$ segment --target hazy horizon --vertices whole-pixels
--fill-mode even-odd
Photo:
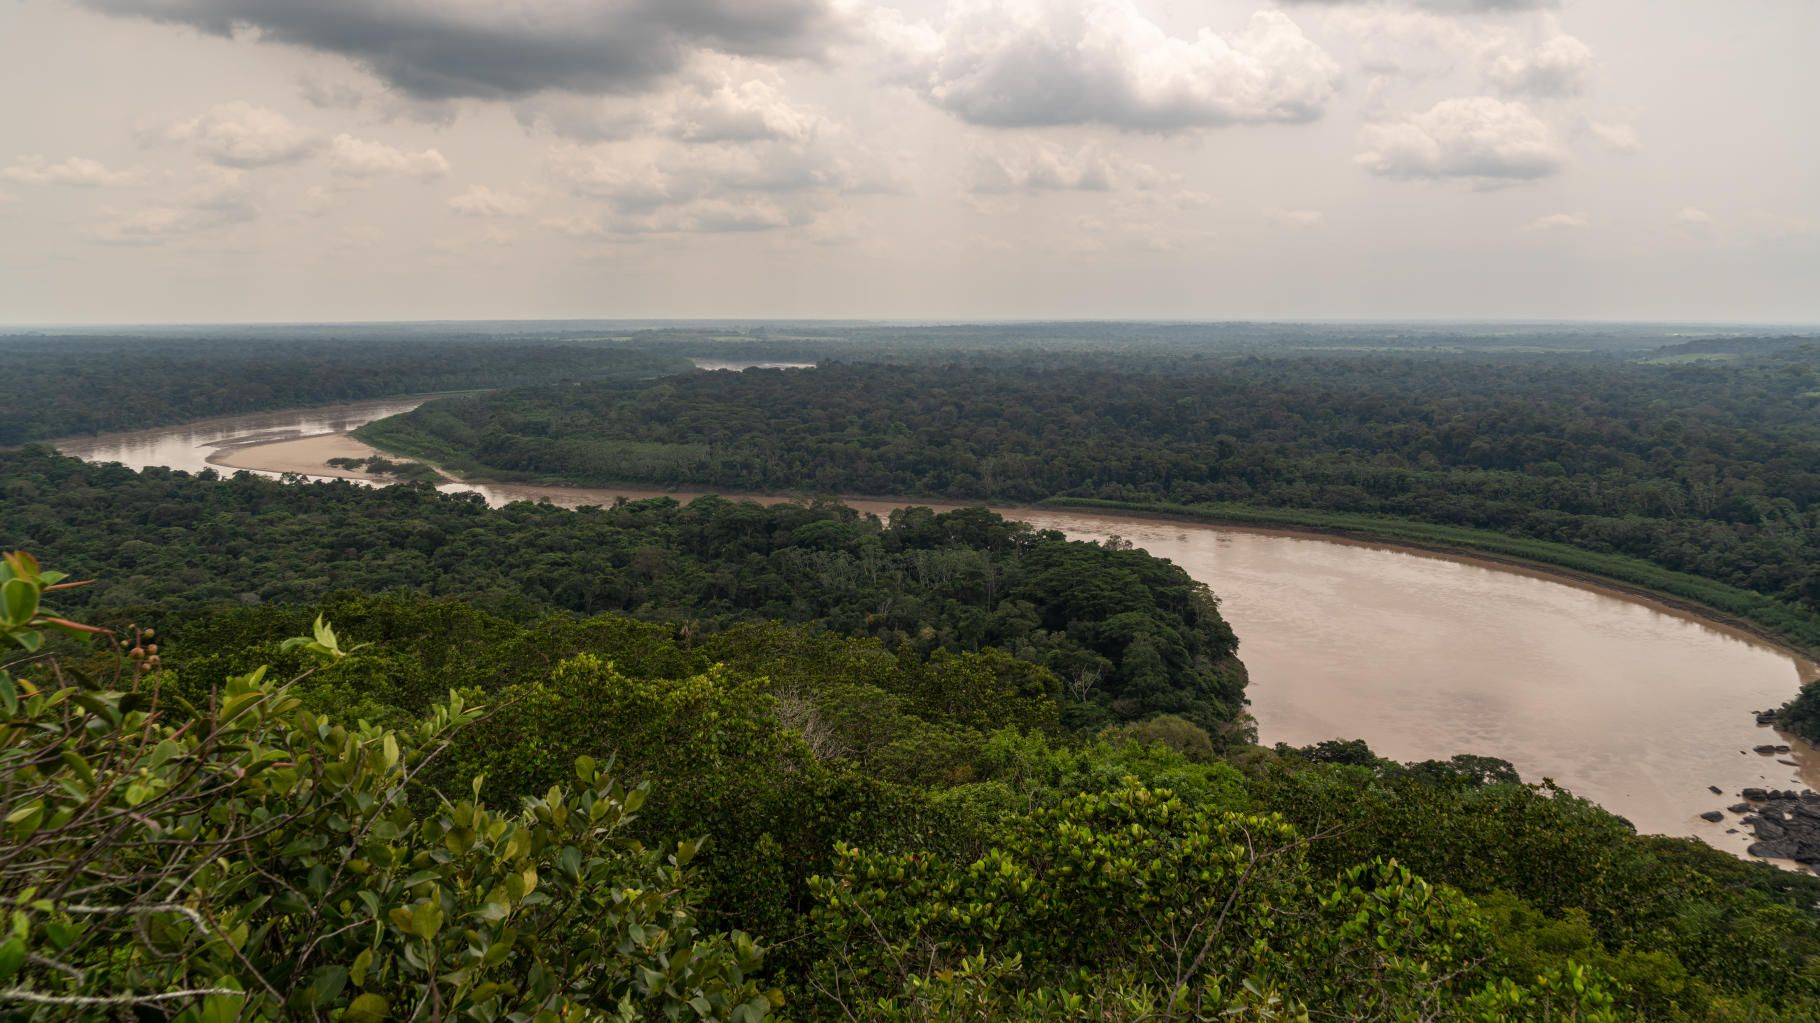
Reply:
[[[469,0],[265,4],[244,0],[19,0],[0,9],[0,322],[49,326],[585,319],[1204,322],[1820,323],[1820,132],[1820,69],[1804,51],[1820,33],[1820,4],[1786,0],[1737,7],[1606,0],[716,0],[685,3],[578,0],[517,10]]]
[[[1670,329],[1820,332],[1820,320],[1805,322],[1729,320],[1686,320],[1424,317],[1308,317],[1286,318],[1246,317],[1199,318],[1181,317],[1066,317],[1009,315],[992,317],[790,316],[627,316],[428,318],[285,320],[213,320],[10,322],[0,320],[0,334],[37,330],[147,330],[310,327],[315,329],[393,326],[606,326],[631,329],[683,327],[803,325],[884,327],[1091,325],[1203,326],[1342,327],[1500,328],[1523,329],[1591,327],[1648,330]]]

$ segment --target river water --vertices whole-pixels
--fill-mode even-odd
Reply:
[[[1820,753],[1755,725],[1752,712],[1786,702],[1816,667],[1771,643],[1646,600],[1519,569],[1378,545],[1114,514],[1004,507],[1005,514],[1088,541],[1118,536],[1173,562],[1213,588],[1239,637],[1261,741],[1305,744],[1332,738],[1364,738],[1378,754],[1406,761],[1472,753],[1507,758],[1532,782],[1546,777],[1625,816],[1645,832],[1695,836],[1740,855],[1750,839],[1696,815],[1731,804],[1742,787],[1820,788]],[[242,417],[61,442],[60,449],[87,459],[198,470],[231,466],[303,472],[351,441],[327,436],[415,407],[423,398],[407,398]],[[493,504],[528,498],[572,506],[657,495],[654,491],[453,483],[441,489],[482,493]],[[907,502],[849,501],[880,516]],[[1792,754],[1763,757],[1753,746],[1788,743]]]

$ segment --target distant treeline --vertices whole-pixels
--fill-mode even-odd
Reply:
[[[688,371],[692,364],[681,355],[655,354],[608,341],[463,337],[445,340],[360,335],[230,340],[223,337],[49,336],[0,336],[0,379],[7,382],[9,399],[0,406],[0,446],[79,435],[176,423],[208,417],[419,393],[465,390],[627,375],[641,377]]]
[[[1788,606],[1796,638],[1820,647],[1820,348],[1808,345],[1738,362],[1649,365],[1596,356],[1374,356],[1228,359],[1195,372],[1121,371],[1113,365],[829,365],[815,370],[704,374],[639,384],[619,382],[441,400],[363,429],[362,435],[386,447],[485,477],[599,484],[619,482],[1017,502],[1070,498],[1178,506],[1239,506],[1396,517],[1570,545],[1593,554],[1626,556],[1763,595]]]

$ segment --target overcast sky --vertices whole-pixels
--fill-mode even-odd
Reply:
[[[596,317],[1513,318],[1820,322],[1820,2],[1804,0],[901,0],[0,0],[0,323]]]

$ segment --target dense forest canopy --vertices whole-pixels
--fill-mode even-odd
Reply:
[[[1504,763],[1473,757],[1405,766],[1379,761],[1361,742],[1216,755],[1166,718],[1095,734],[1057,728],[1052,694],[1015,683],[982,652],[907,658],[880,640],[780,623],[745,623],[709,633],[614,615],[513,620],[411,592],[237,608],[177,600],[156,630],[128,627],[114,653],[45,641],[78,591],[43,592],[56,578],[13,559],[1,639],[38,652],[0,670],[8,740],[0,749],[0,803],[12,842],[0,856],[4,894],[35,893],[0,947],[1,997],[36,1020],[141,1000],[187,1019],[525,1017],[742,1020],[1144,1020],[1801,1021],[1820,1011],[1820,880],[1741,862],[1691,841],[1637,837],[1624,822],[1559,790],[1522,785]],[[129,811],[163,838],[138,842],[107,825]],[[316,490],[273,485],[264,514],[282,517],[284,496]]]
[[[930,361],[972,352],[1025,360],[1065,352],[1140,360],[1196,358],[1235,352],[1402,350],[1441,351],[1525,350],[1634,352],[1657,347],[1685,335],[1674,326],[1374,324],[1343,325],[1159,323],[887,324],[839,322],[500,321],[487,323],[420,323],[43,329],[0,333],[0,375],[33,399],[0,409],[0,445],[184,422],[206,417],[390,396],[687,371],[689,356],[712,360],[816,362],[824,359]],[[1730,330],[1715,337],[1718,344],[1735,343],[1742,333]]]
[[[444,495],[420,484],[375,489],[344,482],[289,485],[243,473],[230,478],[89,464],[38,447],[0,455],[0,496],[7,508],[0,545],[58,551],[69,568],[105,579],[72,597],[73,605],[117,621],[216,605],[313,602],[342,590],[403,591],[461,598],[520,619],[557,609],[584,614],[611,610],[713,630],[744,620],[811,622],[844,635],[873,636],[917,656],[997,648],[1043,670],[1035,684],[1071,693],[1064,708],[1071,722],[1089,724],[1175,712],[1220,735],[1243,736],[1244,673],[1235,656],[1237,642],[1206,586],[1143,551],[1071,541],[976,509],[941,514],[907,508],[883,524],[833,502],[763,506],[708,497],[684,506],[667,499],[577,510],[527,502],[491,510],[477,497]]]
[[[400,395],[618,376],[649,376],[687,371],[692,365],[678,353],[647,353],[606,341],[564,338],[461,337],[432,340],[357,332],[347,334],[222,338],[218,336],[143,337],[128,335],[0,335],[0,375],[19,397],[0,408],[0,445],[183,422],[207,417]]]
[[[0,549],[39,552],[0,564],[0,893],[14,908],[0,942],[0,1015],[49,1020],[127,1011],[186,1023],[229,1019],[1086,1020],[1808,1021],[1820,1015],[1820,879],[1740,861],[1693,841],[1640,836],[1622,819],[1487,757],[1395,765],[1354,740],[1298,749],[1250,746],[1239,645],[1207,587],[1141,550],[1069,541],[984,511],[908,509],[880,523],[832,501],[651,500],[576,511],[522,502],[497,509],[417,483],[383,487],[93,465],[33,445],[0,454]],[[1350,345],[1404,350],[1253,357],[1243,326],[1212,351],[1173,325],[1138,325],[1101,347],[1077,324],[1032,354],[1032,328],[819,327],[784,337],[708,326],[586,342],[525,332],[517,383],[569,382],[436,402],[374,430],[390,446],[481,474],[1027,501],[1050,497],[1402,516],[1628,552],[1811,608],[1815,492],[1814,355],[1799,343],[1618,355],[1445,354],[1432,331]],[[433,362],[385,363],[435,342],[400,330],[361,353],[328,337],[260,335],[310,357],[373,370],[373,388],[497,368],[478,345]],[[182,411],[179,364],[152,360],[143,404],[105,413],[139,426]],[[815,372],[672,373],[682,355],[826,362]],[[40,399],[68,421],[84,414],[79,386],[48,379]],[[260,402],[359,397],[304,380]],[[863,364],[854,348],[896,332],[904,341]]]
[[[1739,362],[1646,363],[1596,356],[1372,356],[1225,359],[1194,367],[1120,369],[1116,363],[1011,365],[989,360],[907,366],[831,364],[816,369],[687,375],[649,383],[602,383],[442,400],[363,429],[362,437],[457,469],[495,478],[917,496],[1004,502],[1081,498],[1178,505],[1233,504],[1393,516],[1489,530],[1627,555],[1820,611],[1820,345],[1810,344]]]

